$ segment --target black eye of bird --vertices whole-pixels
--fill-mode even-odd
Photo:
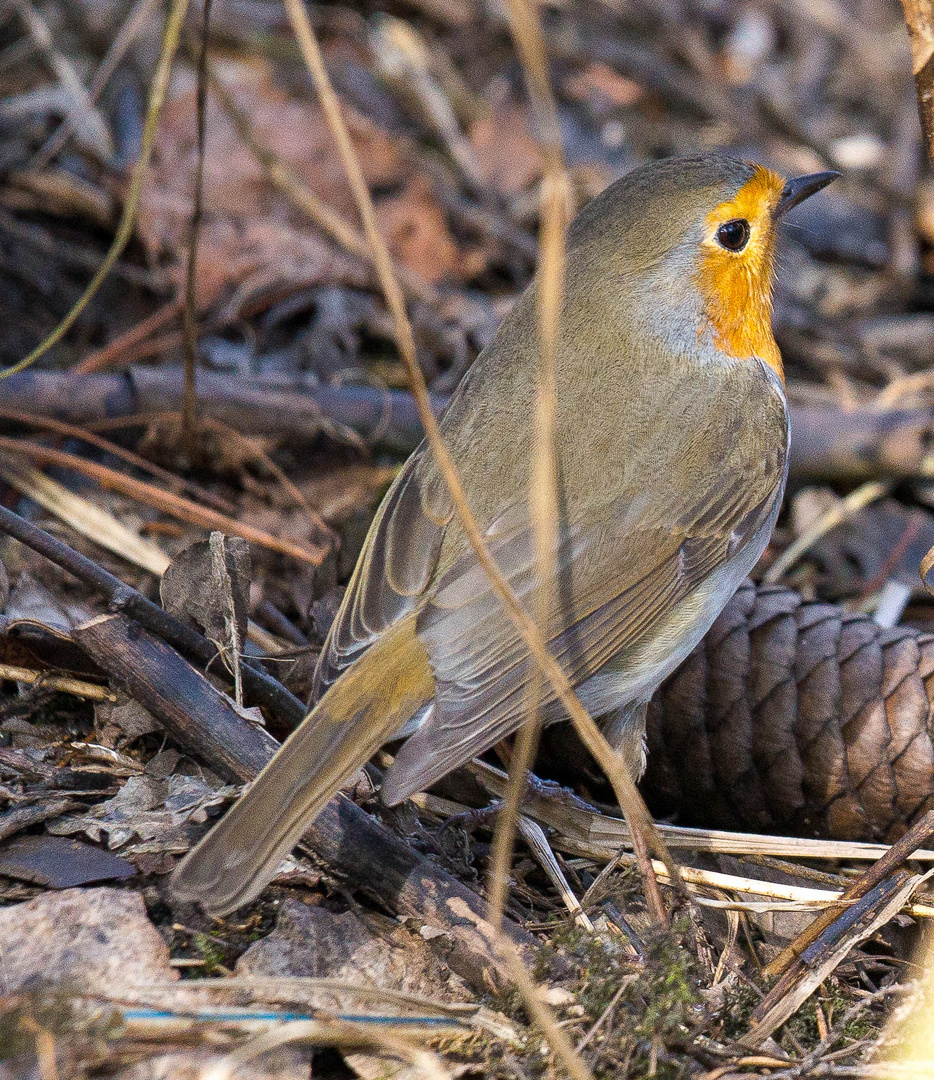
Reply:
[[[737,252],[742,250],[748,242],[750,235],[750,225],[745,219],[734,219],[719,226],[716,232],[716,238],[720,245],[730,251]]]

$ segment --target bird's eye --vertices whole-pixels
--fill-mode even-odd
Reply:
[[[737,252],[742,250],[748,242],[750,235],[750,225],[745,219],[734,219],[719,226],[716,232],[716,238],[720,245],[730,251]]]

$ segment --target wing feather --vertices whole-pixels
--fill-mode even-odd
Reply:
[[[574,686],[585,682],[622,651],[638,646],[671,609],[698,587],[725,560],[743,548],[757,532],[780,495],[782,476],[780,471],[769,496],[752,506],[745,477],[717,493],[710,513],[701,505],[694,521],[705,522],[698,535],[655,529],[622,537],[614,564],[633,567],[636,573],[613,573],[602,557],[589,568],[602,582],[602,603],[592,602],[601,595],[600,582],[582,590],[592,606],[583,610],[580,601],[553,613],[549,645]],[[400,750],[383,788],[387,801],[394,802],[424,787],[513,732],[525,718],[524,690],[529,672],[529,658],[489,586],[458,605],[439,607],[431,599],[418,615],[418,634],[426,646],[436,678],[435,703],[430,715]],[[575,568],[587,560],[588,538],[601,543],[605,531],[578,534],[567,546],[576,551]],[[505,571],[508,579],[526,581],[532,575],[531,546],[527,536],[528,560]],[[543,693],[542,705],[549,720],[561,714],[551,688]],[[446,599],[459,594],[452,581],[444,595]],[[559,553],[559,578],[569,559]],[[741,521],[745,531],[739,536],[734,526]],[[610,581],[618,588],[607,596]]]
[[[550,646],[576,687],[621,655],[638,665],[652,635],[717,568],[746,549],[781,500],[787,461],[787,417],[782,396],[766,386],[767,377],[738,375],[718,417],[698,401],[696,413],[703,423],[682,425],[693,436],[665,443],[665,397],[659,398],[652,424],[619,429],[632,433],[615,450],[605,491],[584,489],[570,459],[566,464],[572,486],[565,499],[556,564],[556,599],[545,628]],[[415,612],[417,633],[426,648],[436,683],[435,700],[416,731],[401,748],[383,786],[388,802],[420,789],[516,729],[525,717],[524,695],[529,663],[526,650],[464,537],[428,451],[423,446],[406,464],[381,505],[319,662],[317,683],[319,694],[399,620]],[[537,580],[527,502],[503,497],[516,491],[491,473],[496,458],[475,457],[473,471],[461,471],[469,492],[486,513],[480,518],[492,556],[519,597],[528,602]],[[546,717],[561,715],[550,693],[545,697]],[[659,488],[676,471],[679,482]],[[644,477],[662,478],[651,488]]]

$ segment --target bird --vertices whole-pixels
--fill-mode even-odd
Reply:
[[[826,171],[786,180],[764,165],[721,154],[659,159],[631,170],[584,206],[568,228],[558,337],[554,349],[554,447],[558,528],[550,602],[539,627],[582,701],[637,780],[644,766],[645,709],[654,690],[692,651],[767,547],[782,501],[788,470],[789,426],[781,356],[771,328],[776,227],[787,212],[840,175]],[[220,915],[255,899],[323,806],[383,744],[405,736],[380,786],[383,803],[394,806],[512,734],[526,720],[529,653],[474,553],[429,447],[424,442],[410,456],[382,500],[317,664],[313,708],[239,800],[178,865],[172,879],[173,894]],[[529,498],[539,351],[534,278],[460,382],[440,422],[441,431],[491,555],[521,601],[531,609],[538,583]],[[546,723],[566,718],[553,690],[542,688],[541,709]]]

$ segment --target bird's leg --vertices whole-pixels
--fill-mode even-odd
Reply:
[[[493,799],[486,806],[456,814],[446,819],[441,827],[441,831],[454,827],[462,828],[471,833],[482,827],[493,828],[496,816],[502,804],[502,799]],[[512,760],[513,748],[511,738],[504,738],[495,744],[493,749],[503,766],[504,770],[508,772]],[[528,787],[532,774],[529,774],[521,801],[524,801],[528,792]]]
[[[502,800],[495,799],[485,806],[453,814],[444,820],[438,831],[440,834],[452,828],[460,828],[468,833],[472,833],[482,828],[492,829],[495,823],[495,819],[502,805]]]
[[[525,784],[520,801],[520,810],[538,798],[592,812],[595,807],[578,796],[572,788],[563,786],[555,781],[542,779],[530,772],[525,777]],[[456,814],[446,819],[441,828],[446,830],[449,826],[465,828],[469,833],[481,827],[493,827],[496,815],[502,806],[502,799],[494,798],[486,806]],[[509,755],[501,752],[506,745],[505,741],[494,748],[501,760]]]
[[[622,755],[632,778],[637,782],[645,771],[647,754],[645,736],[648,700],[630,703],[601,718],[600,725],[603,735],[612,748]]]

